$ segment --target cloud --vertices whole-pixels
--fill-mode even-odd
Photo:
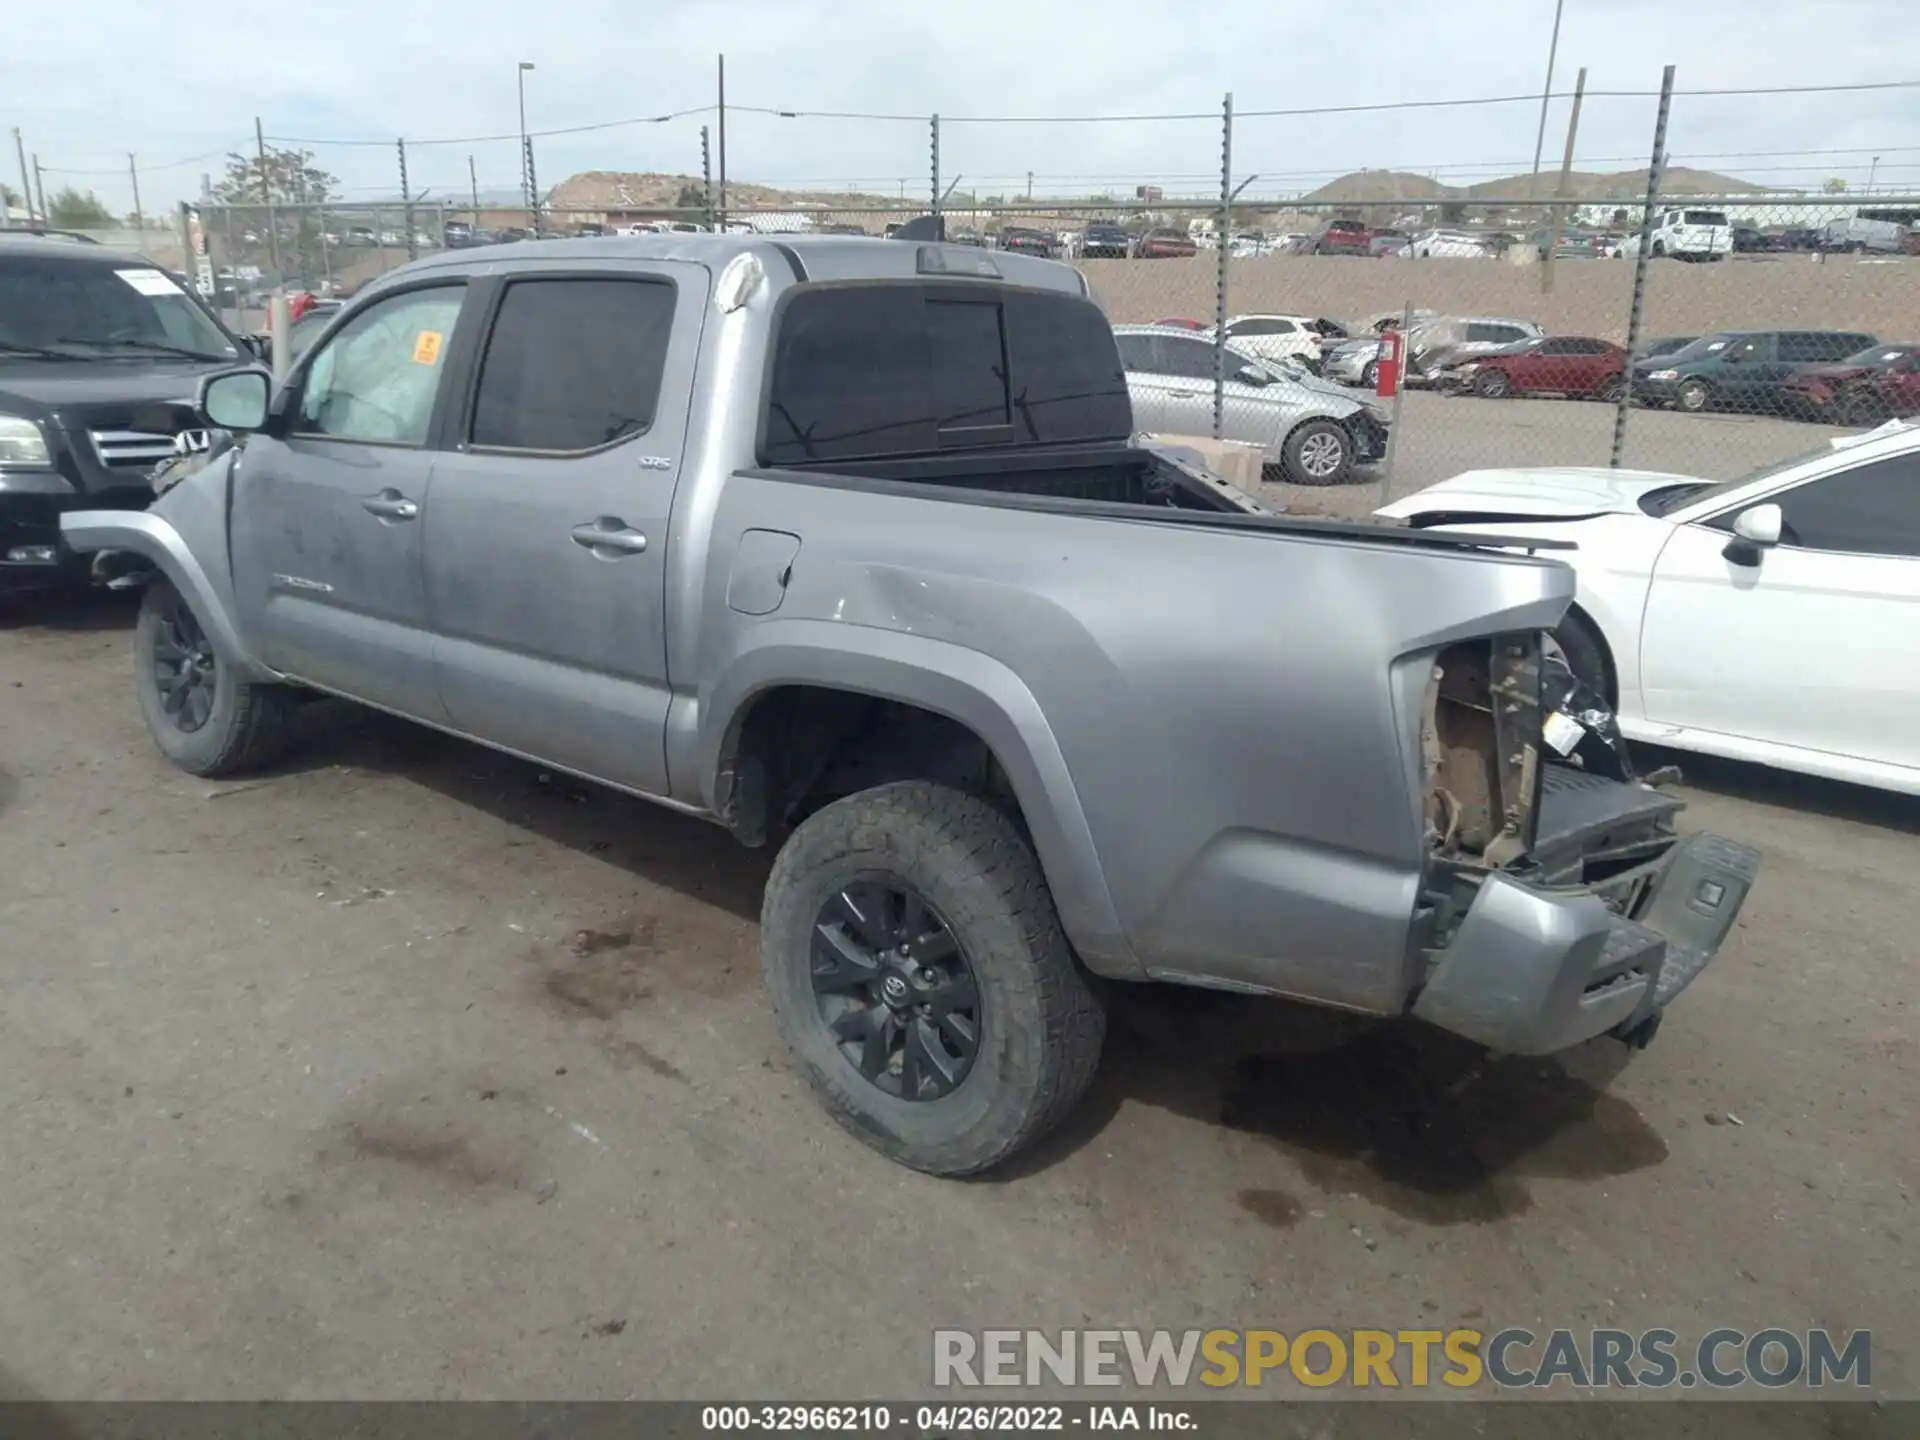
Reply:
[[[9,32],[60,63],[10,67],[4,123],[20,125],[54,185],[71,181],[126,205],[125,154],[138,152],[148,207],[192,194],[223,151],[250,146],[256,114],[270,135],[373,143],[312,147],[352,194],[390,193],[396,183],[393,139],[509,138],[411,147],[412,184],[464,194],[469,154],[484,188],[512,188],[518,176],[515,64],[527,59],[528,124],[538,132],[713,104],[716,53],[728,54],[728,97],[735,106],[943,117],[940,169],[974,189],[1046,193],[1086,193],[1144,182],[1205,194],[1218,184],[1221,96],[1234,92],[1236,177],[1259,173],[1253,195],[1303,190],[1358,166],[1418,169],[1463,184],[1532,164],[1538,102],[1338,115],[1324,107],[1409,100],[1538,94],[1552,21],[1552,0],[1349,0],[1322,5],[1220,0],[1205,8],[1126,0],[1052,7],[1004,0],[656,0],[644,8],[608,0],[543,2],[334,0],[328,6],[197,13],[183,33],[180,12],[138,0],[13,0]],[[1914,80],[1920,17],[1911,0],[1567,0],[1555,89],[1564,91],[1584,64],[1592,91],[1655,90],[1663,63],[1677,63],[1681,89]],[[1882,154],[1877,179],[1920,189],[1920,89],[1812,96],[1688,97],[1676,101],[1669,147],[1676,160],[1780,185],[1816,184],[1829,173],[1864,180],[1872,152]],[[930,129],[924,120],[789,119],[737,109],[728,116],[728,170],[735,179],[922,193],[931,180]],[[700,127],[712,114],[536,141],[543,183],[586,168],[698,172]],[[1579,164],[1602,169],[1643,165],[1651,143],[1653,100],[1594,95],[1583,113]],[[1556,101],[1548,118],[1547,163],[1557,163],[1568,106]],[[1190,113],[1207,119],[1089,123],[1078,117]],[[969,116],[1067,116],[1052,123],[980,123]],[[138,77],[76,86],[74,75],[126,77],[138,55]],[[1314,110],[1314,114],[1253,118],[1248,111]]]

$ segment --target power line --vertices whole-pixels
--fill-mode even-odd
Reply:
[[[221,149],[203,154],[160,164],[136,166],[137,172],[142,174],[153,173],[199,164],[232,153],[225,149]],[[41,168],[45,173],[75,176],[103,176],[126,177],[129,169],[124,165],[107,169],[70,168],[43,164]]]
[[[709,105],[689,108],[666,114],[606,121],[576,126],[530,131],[528,138],[546,138],[640,125],[664,123],[712,111],[716,107]],[[391,139],[337,139],[267,135],[265,139],[275,144],[311,146],[358,146],[388,148],[395,142]],[[504,134],[415,140],[407,139],[409,148],[442,145],[460,145],[520,141],[518,131]]]

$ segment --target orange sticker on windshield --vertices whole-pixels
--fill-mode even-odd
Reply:
[[[412,358],[418,364],[431,365],[436,362],[440,353],[444,336],[439,332],[422,330],[417,336]]]

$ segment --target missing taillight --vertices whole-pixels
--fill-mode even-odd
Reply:
[[[1541,722],[1540,645],[1535,635],[1510,634],[1453,645],[1437,655],[1427,690],[1422,736],[1429,844],[1443,854],[1498,867],[1510,864],[1528,851],[1536,829],[1542,765],[1538,740]]]

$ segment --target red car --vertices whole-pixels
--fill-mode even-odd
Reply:
[[[1172,317],[1158,320],[1152,323],[1159,325],[1179,327],[1199,331],[1211,329],[1209,322],[1183,317]]]
[[[1363,221],[1351,219],[1331,219],[1314,242],[1313,253],[1323,255],[1352,255],[1366,257],[1371,255],[1371,232]]]
[[[1865,425],[1920,414],[1920,344],[1902,343],[1872,345],[1837,363],[1809,366],[1794,372],[1780,383],[1780,404],[1787,413],[1827,423]]]
[[[1464,358],[1458,365],[1444,367],[1434,379],[1443,387],[1466,390],[1490,399],[1529,393],[1550,393],[1595,398],[1611,403],[1618,401],[1623,385],[1627,354],[1621,346],[1595,337],[1555,336],[1534,338],[1499,350]]]
[[[1196,244],[1190,237],[1177,231],[1165,229],[1154,229],[1143,234],[1134,244],[1133,254],[1136,259],[1179,258],[1193,257],[1197,252]]]

